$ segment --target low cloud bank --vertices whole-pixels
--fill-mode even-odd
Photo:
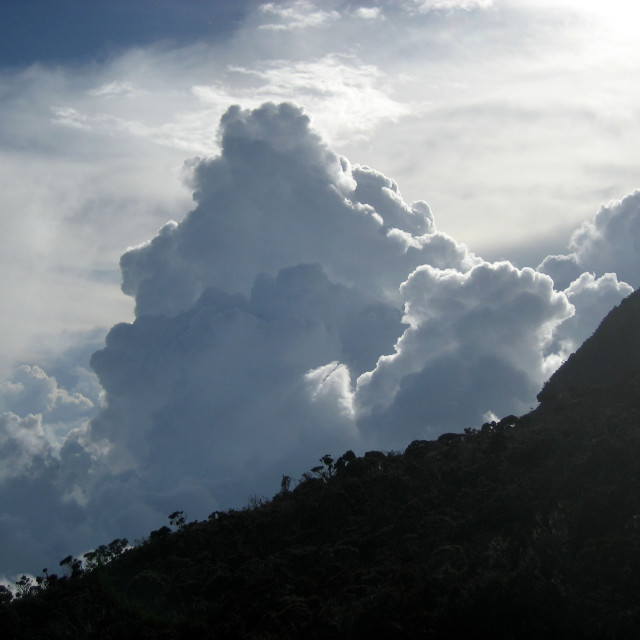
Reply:
[[[299,475],[325,453],[403,448],[414,438],[432,438],[443,432],[481,424],[485,415],[527,412],[546,377],[594,330],[603,316],[638,284],[639,191],[605,207],[573,235],[568,255],[548,257],[537,270],[486,262],[437,228],[426,202],[406,203],[394,181],[368,167],[358,166],[335,154],[313,130],[308,116],[293,104],[266,104],[254,110],[229,109],[219,124],[220,156],[191,163],[195,207],[180,224],[169,221],[151,241],[127,251],[121,258],[123,290],[136,299],[136,321],[114,326],[91,361],[103,392],[84,373],[68,391],[39,367],[22,367],[0,387],[0,523],[0,566],[5,573],[40,569],[51,561],[126,534],[131,540],[164,523],[169,512],[180,508],[196,519],[216,509],[245,505],[250,494],[269,495],[277,491],[281,474]]]

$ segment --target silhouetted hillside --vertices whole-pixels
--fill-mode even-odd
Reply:
[[[629,381],[640,374],[640,289],[627,297],[604,318],[597,330],[551,377],[538,396],[538,400],[544,405],[566,401],[573,393],[596,389],[609,389],[626,385]]]
[[[370,452],[359,458],[349,451],[337,459],[327,455],[293,487],[285,475],[281,492],[268,502],[256,501],[244,510],[213,513],[206,522],[185,523],[180,511],[171,515],[172,529],[164,526],[129,550],[119,539],[88,554],[89,571],[71,556],[63,561],[62,578],[46,571],[35,585],[24,579],[18,587],[22,595],[0,605],[0,632],[3,638],[455,638],[634,638],[640,633],[640,402],[638,318],[640,299],[635,293],[606,318],[596,333],[544,388],[541,408],[521,418],[513,416],[460,434],[445,434],[436,441],[415,441],[402,453]]]

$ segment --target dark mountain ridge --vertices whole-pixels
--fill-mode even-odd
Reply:
[[[436,441],[413,441],[403,453],[369,452],[358,458],[350,451],[336,459],[327,455],[294,486],[285,475],[281,491],[269,501],[256,500],[244,510],[211,513],[207,521],[186,523],[180,511],[171,515],[171,523],[129,549],[121,539],[100,547],[83,559],[64,558],[61,577],[45,571],[35,584],[25,578],[18,586],[19,596],[0,604],[0,632],[3,638],[264,638],[558,638],[632,638],[640,633],[640,317],[640,295],[636,292],[610,313],[592,337],[552,377],[540,394],[541,407],[523,417],[512,416],[457,434],[445,434]]]
[[[565,402],[577,393],[583,393],[600,389],[616,394],[640,374],[640,289],[628,296],[605,317],[594,334],[586,340],[583,344],[551,377],[538,395],[538,399],[542,405],[549,406]]]

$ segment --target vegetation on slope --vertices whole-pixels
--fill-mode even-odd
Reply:
[[[561,410],[540,409],[521,419],[511,417],[462,434],[446,434],[437,441],[414,441],[403,454],[370,452],[359,458],[349,452],[334,461],[329,455],[291,491],[285,478],[282,491],[271,500],[240,511],[214,512],[206,522],[183,523],[180,512],[171,515],[176,531],[164,527],[127,551],[120,540],[100,548],[89,558],[90,570],[83,570],[76,559],[65,558],[68,577],[41,576],[40,584],[22,586],[22,595],[0,606],[0,630],[5,638],[178,638],[197,633],[216,638],[360,637],[445,638],[456,632],[474,637],[511,638],[627,638],[640,631],[640,433],[640,385],[636,379],[623,388],[578,395]]]
[[[415,441],[402,453],[367,452],[362,458],[348,452],[336,459],[327,455],[291,489],[291,480],[283,476],[282,491],[268,501],[257,501],[242,511],[213,512],[207,521],[186,523],[181,511],[170,515],[172,528],[162,527],[131,549],[123,539],[100,547],[82,560],[69,557],[62,560],[63,577],[45,571],[34,584],[26,576],[16,586],[17,595],[0,591],[0,633],[3,638],[179,638],[197,636],[217,638],[450,638],[462,634],[474,638],[628,638],[640,636],[640,378],[634,353],[625,361],[617,331],[597,332],[588,347],[598,355],[610,348],[618,352],[625,373],[608,384],[606,376],[587,375],[580,384],[573,364],[563,366],[537,411],[430,441]],[[599,361],[577,354],[574,361],[596,373]]]

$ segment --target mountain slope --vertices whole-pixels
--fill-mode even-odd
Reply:
[[[544,405],[551,405],[568,399],[573,393],[599,389],[614,392],[616,387],[623,387],[640,374],[640,290],[634,292],[622,301],[620,305],[611,310],[591,337],[554,373],[538,396],[538,400]]]
[[[285,477],[282,492],[267,502],[240,511],[214,512],[206,522],[183,523],[179,513],[171,517],[178,530],[163,527],[126,552],[117,540],[88,557],[95,568],[83,572],[79,562],[67,557],[64,564],[72,575],[59,578],[45,572],[38,585],[22,584],[22,596],[0,606],[0,632],[3,638],[184,638],[196,635],[219,638],[449,638],[459,635],[476,638],[637,638],[640,628],[640,397],[638,381],[638,294],[633,294],[606,318],[591,339],[556,373],[541,394],[541,407],[520,419],[513,416],[460,434],[445,434],[436,441],[414,441],[401,453],[370,452],[359,458],[348,452],[336,460],[327,456],[290,491]]]

